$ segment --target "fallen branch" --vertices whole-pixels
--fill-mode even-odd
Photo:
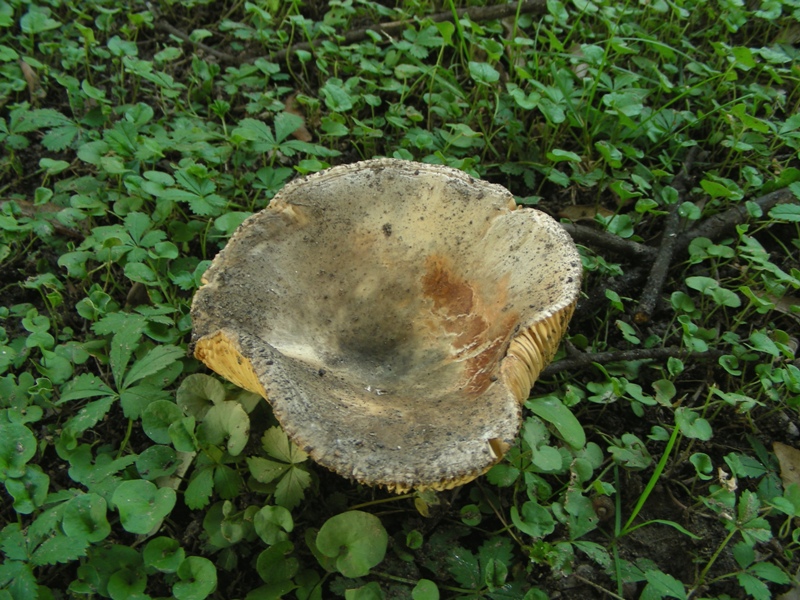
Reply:
[[[463,8],[455,10],[455,16],[459,19],[467,15],[472,21],[483,21],[503,18],[518,14],[529,13],[538,13],[546,11],[546,0],[526,0],[499,5]],[[383,36],[390,36],[400,33],[412,23],[409,19],[367,26],[352,30],[345,34],[340,43],[347,45],[366,39],[371,31]],[[269,59],[274,62],[279,62],[298,51],[309,51],[327,41],[336,41],[325,38],[296,44],[270,55]],[[454,21],[454,11],[443,11],[424,18],[435,22]]]
[[[703,237],[713,240],[718,239],[731,231],[738,225],[746,222],[751,218],[747,208],[743,203],[707,219],[696,227],[680,235],[676,243],[676,251],[685,251],[693,240],[699,237]],[[798,199],[789,188],[781,188],[758,198],[753,201],[765,213],[778,204],[793,202],[797,203]]]
[[[595,353],[585,353],[558,361],[551,364],[542,371],[540,378],[547,377],[565,371],[572,371],[598,364],[606,364],[616,362],[636,360],[661,360],[672,357],[684,359],[689,358],[697,360],[715,360],[727,353],[720,350],[709,350],[705,352],[692,352],[680,347],[668,347],[662,348],[636,349],[632,350]]]
[[[482,21],[505,18],[516,14],[541,13],[546,10],[546,0],[526,0],[504,4],[462,8],[455,11],[447,11],[434,14],[424,18],[435,23],[449,21],[467,16],[473,21]],[[402,20],[371,25],[351,30],[340,37],[315,39],[311,41],[297,43],[289,47],[270,54],[266,57],[272,62],[280,62],[299,51],[310,51],[327,41],[331,41],[346,45],[361,41],[369,37],[369,32],[374,32],[382,36],[392,36],[398,34],[413,24],[413,20]],[[241,64],[261,57],[261,54],[250,53],[239,57],[221,51],[193,39],[187,34],[164,20],[158,13],[154,14],[156,22],[155,28],[188,43],[226,63]]]
[[[690,182],[690,175],[693,164],[699,148],[695,145],[689,152],[682,168],[673,181],[672,186],[677,192],[677,199],[669,208],[658,253],[651,269],[637,308],[634,318],[635,322],[641,324],[649,322],[663,288],[670,265],[671,266],[679,229],[681,222],[679,208]]]
[[[649,246],[621,238],[619,236],[600,230],[572,223],[561,223],[562,227],[567,231],[576,243],[598,247],[629,256],[633,256],[647,260],[652,260],[656,254],[656,250]]]
[[[238,61],[236,57],[230,54],[218,50],[199,41],[194,40],[187,34],[160,18],[160,15],[155,15],[156,19],[155,28],[178,38],[183,41],[192,45],[196,48],[201,50],[215,57],[222,62],[230,63],[234,63]]]

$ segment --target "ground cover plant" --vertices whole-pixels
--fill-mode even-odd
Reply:
[[[797,0],[533,1],[483,7],[480,2],[413,0],[399,6],[366,0],[225,2],[0,0],[0,368],[0,598],[410,598],[797,598],[800,544],[798,313],[800,309],[800,60],[800,4]],[[187,354],[190,301],[209,262],[242,220],[259,209],[292,177],[378,155],[446,164],[508,187],[521,202],[557,216],[578,243],[585,267],[584,293],[563,348],[532,391],[519,441],[486,476],[450,493],[398,495],[362,488],[315,466],[284,435],[263,401],[212,376]]]

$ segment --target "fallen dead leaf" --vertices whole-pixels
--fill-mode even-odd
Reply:
[[[780,476],[785,488],[794,483],[800,487],[800,450],[788,445],[778,442],[773,442],[773,450],[779,462],[780,468]]]
[[[588,63],[581,61],[572,64],[572,69],[576,76],[581,79],[588,77],[589,71]],[[573,44],[569,51],[570,54],[579,58],[584,58],[584,56],[580,44]]]
[[[38,74],[33,69],[29,64],[22,60],[20,60],[19,65],[27,84],[31,101],[33,103],[43,98],[46,94],[45,90],[42,88]]]
[[[304,124],[292,133],[293,137],[301,141],[307,142],[311,142],[313,138],[311,134],[305,125],[305,116],[303,112],[297,104],[296,99],[296,94],[292,94],[285,100],[285,112],[301,117]]]

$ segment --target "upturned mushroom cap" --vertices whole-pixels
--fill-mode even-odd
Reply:
[[[579,294],[581,262],[573,242],[556,221],[534,209],[517,209],[512,195],[503,187],[483,182],[452,168],[391,159],[378,159],[333,168],[289,183],[264,210],[247,219],[212,263],[192,305],[194,353],[197,358],[233,383],[266,397],[287,434],[317,462],[345,476],[400,492],[413,488],[447,489],[474,479],[496,463],[513,442],[521,423],[521,406],[542,368],[550,361],[567,326]]]

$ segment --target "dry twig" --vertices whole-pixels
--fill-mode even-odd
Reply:
[[[508,17],[516,14],[545,12],[546,6],[545,0],[525,0],[519,3],[513,2],[497,5],[461,8],[454,11],[447,11],[434,14],[425,18],[435,22],[451,21],[467,16],[474,21],[483,21]],[[367,38],[371,31],[383,36],[392,36],[401,32],[412,24],[413,20],[403,20],[371,25],[351,30],[339,38],[324,38],[298,43],[266,56],[271,62],[280,62],[299,51],[311,51],[326,41],[337,41],[344,45],[355,43]],[[241,64],[261,57],[263,55],[252,53],[237,57],[191,39],[189,35],[163,20],[156,14],[156,29],[170,34],[186,42],[226,63]]]
[[[643,244],[621,238],[618,236],[604,231],[573,223],[561,223],[562,227],[568,232],[575,242],[592,246],[599,247],[618,253],[648,260],[652,260],[656,253],[655,249]]]
[[[691,170],[699,148],[695,145],[689,152],[681,170],[675,178],[672,186],[677,192],[677,200],[670,206],[658,253],[652,267],[646,283],[636,312],[634,316],[634,321],[641,324],[649,322],[666,279],[669,268],[671,264],[677,240],[678,231],[681,221],[678,209],[689,186]]]
[[[680,347],[667,347],[665,348],[643,348],[630,350],[595,353],[585,353],[558,361],[551,364],[542,371],[540,378],[547,377],[565,371],[572,371],[590,366],[594,364],[605,364],[616,362],[638,360],[661,360],[671,357],[684,359],[688,358],[697,359],[716,359],[726,353],[720,350],[709,350],[705,352],[692,352]]]
[[[693,240],[699,237],[705,237],[712,240],[718,239],[735,228],[735,226],[744,223],[751,218],[747,208],[744,204],[740,204],[707,219],[696,227],[680,235],[676,243],[676,251],[685,251]],[[778,204],[792,202],[797,203],[798,199],[788,187],[779,189],[758,198],[753,201],[765,213]]]

